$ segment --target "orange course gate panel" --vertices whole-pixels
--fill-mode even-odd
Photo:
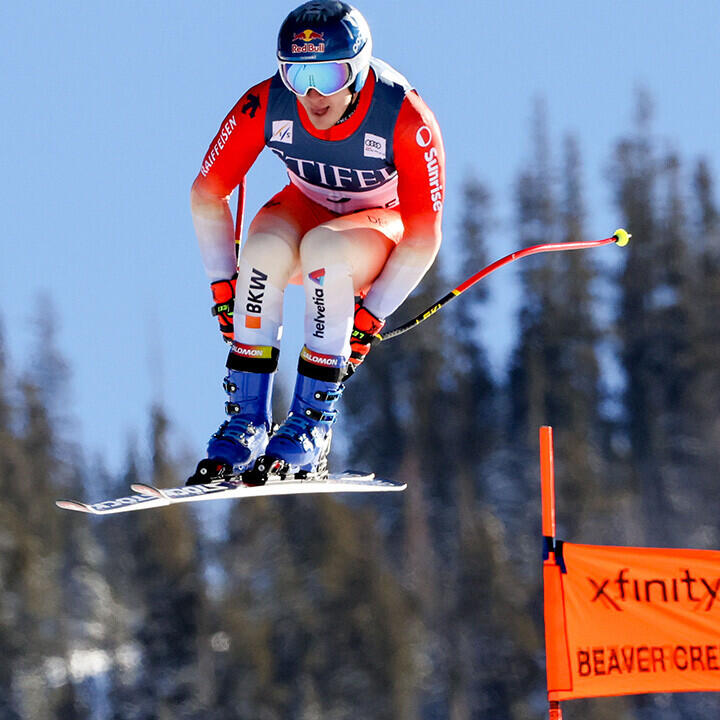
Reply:
[[[720,690],[720,551],[579,545],[566,543],[555,553],[556,567],[546,565],[545,601],[546,615],[552,618],[552,632],[547,632],[548,698],[555,701],[579,698],[641,693]]]

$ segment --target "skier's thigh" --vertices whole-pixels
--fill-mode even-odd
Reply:
[[[303,268],[312,268],[339,263],[348,265],[353,279],[353,284],[356,292],[367,288],[380,273],[396,243],[402,238],[403,227],[399,212],[395,210],[381,209],[370,209],[335,218],[324,223],[311,230],[303,237],[300,250]]]
[[[260,210],[253,220],[248,231],[248,237],[241,253],[241,260],[260,268],[259,262],[266,267],[273,266],[272,274],[278,279],[282,278],[282,287],[288,282],[302,284],[299,247],[302,238],[308,230],[334,217],[332,213],[309,200],[293,184],[289,184],[271,198]]]
[[[303,229],[298,221],[284,207],[262,208],[251,223],[246,241],[241,250],[240,261],[256,267],[272,267],[276,273],[285,277],[285,283],[299,265],[299,246]]]

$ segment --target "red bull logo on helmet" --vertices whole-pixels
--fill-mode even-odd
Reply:
[[[324,33],[315,31],[311,29],[307,29],[293,35],[291,49],[293,54],[321,53],[325,52]]]

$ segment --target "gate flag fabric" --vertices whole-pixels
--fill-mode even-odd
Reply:
[[[556,542],[544,565],[544,578],[548,696],[550,701],[641,693],[720,690],[720,551],[583,545]]]

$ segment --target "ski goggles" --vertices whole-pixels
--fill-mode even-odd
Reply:
[[[280,62],[280,69],[281,77],[288,88],[298,96],[305,96],[312,87],[323,96],[329,96],[349,86],[355,77],[349,62],[294,63],[286,62]]]

